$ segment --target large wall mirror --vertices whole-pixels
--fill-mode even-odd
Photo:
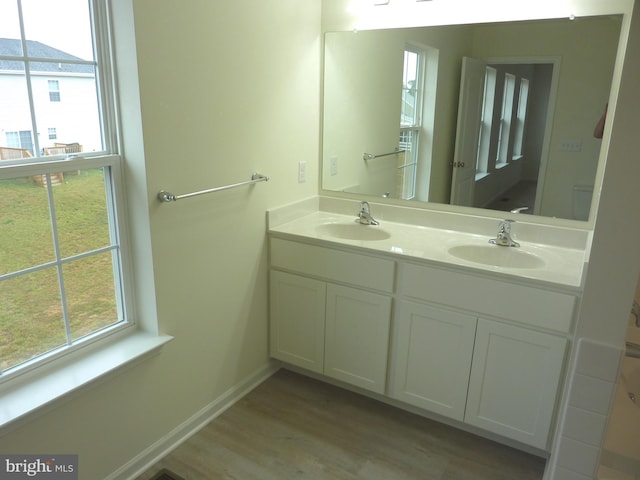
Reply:
[[[610,92],[623,15],[609,15],[577,18],[325,33],[322,162],[322,186],[323,190],[419,202],[429,202],[496,210],[519,210],[524,214],[587,221],[602,144],[595,130],[605,111]]]

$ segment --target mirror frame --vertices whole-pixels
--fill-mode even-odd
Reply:
[[[480,6],[476,0],[460,0],[453,5],[449,2],[402,2],[396,0],[382,6],[374,6],[370,0],[322,0],[322,34],[338,31],[368,30],[500,22],[551,19],[587,16],[622,15],[622,23],[609,96],[608,118],[614,118],[621,77],[621,71],[629,33],[629,26],[634,0],[610,0],[606,3],[599,0],[558,0],[552,5],[534,2],[526,7],[519,3],[506,5],[500,0],[484,0]],[[451,205],[390,199],[374,196],[324,190],[322,185],[323,131],[323,113],[321,113],[320,126],[318,192],[323,196],[350,199],[364,199],[374,202],[413,208],[493,218],[503,218],[506,212],[501,211]],[[568,227],[592,231],[595,221],[610,139],[610,121],[606,125],[599,156],[589,219],[585,221],[539,216],[522,215],[518,221]],[[323,71],[324,73],[324,49],[321,47]],[[321,106],[323,103],[323,91],[321,87]],[[324,85],[323,77],[320,86]]]

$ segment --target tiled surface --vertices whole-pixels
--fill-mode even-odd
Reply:
[[[608,415],[617,379],[620,358],[622,353],[620,349],[581,338],[578,345],[577,357],[569,392],[568,405],[564,415],[561,437],[556,448],[555,468],[553,480],[584,480],[593,479],[596,471]]]
[[[577,366],[576,373],[586,375],[606,381],[616,381],[621,359],[621,349],[611,346],[589,341],[579,341],[578,352],[580,362]]]
[[[591,445],[566,437],[563,440],[559,450],[558,456],[561,461],[561,465],[565,466],[575,472],[587,476],[591,476],[595,470],[598,462],[599,447]]]
[[[591,475],[587,476],[578,473],[561,467],[558,467],[556,470],[555,480],[593,480],[593,477]]]
[[[569,405],[596,413],[608,415],[612,395],[616,384],[585,375],[581,374],[574,374],[570,395]]]
[[[578,408],[570,408],[567,412],[563,432],[564,436],[577,440],[591,439],[593,443],[604,435],[607,422],[607,416]]]

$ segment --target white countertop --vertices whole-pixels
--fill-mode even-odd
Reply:
[[[460,258],[449,253],[449,248],[460,245],[490,246],[487,236],[451,230],[381,220],[378,226],[362,226],[355,224],[355,216],[321,211],[314,212],[303,212],[296,218],[270,226],[269,233],[279,236],[303,238],[309,241],[354,247],[366,250],[436,263],[440,266],[450,266],[495,276],[507,276],[549,285],[567,287],[576,291],[581,288],[585,261],[585,250],[527,242],[514,238],[520,243],[520,247],[509,247],[493,246],[498,249],[508,249],[517,248],[521,253],[534,255],[545,262],[542,267],[526,268],[502,267],[474,262]],[[345,238],[339,238],[324,231],[318,226],[332,223],[336,223],[370,229],[377,229],[388,233],[388,238],[368,240],[356,240]]]

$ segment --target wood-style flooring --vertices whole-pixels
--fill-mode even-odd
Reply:
[[[142,475],[136,480],[149,480],[163,467],[188,480],[232,479],[237,480],[333,479],[392,480],[414,479],[429,480],[538,480],[542,478],[545,463],[542,459],[404,411],[365,397],[286,370],[280,370]]]

